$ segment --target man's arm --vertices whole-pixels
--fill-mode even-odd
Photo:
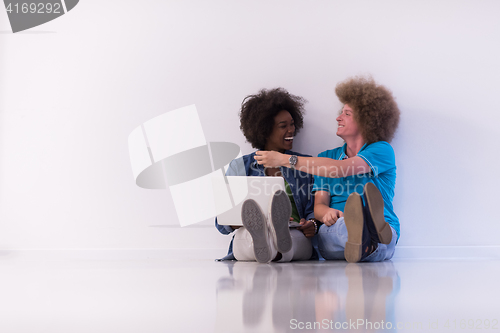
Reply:
[[[339,218],[343,216],[343,212],[329,207],[331,198],[329,191],[317,191],[315,194],[315,202],[314,211],[315,217],[325,224],[325,225],[330,226],[334,224]]]
[[[297,164],[295,166],[296,169],[307,173],[330,178],[338,178],[367,173],[371,171],[370,167],[368,165],[361,157],[357,156],[343,160],[339,160],[323,157],[308,157],[298,156]],[[257,163],[265,166],[266,167],[276,167],[281,166],[290,168],[289,159],[291,155],[283,154],[273,151],[258,151],[255,156]]]

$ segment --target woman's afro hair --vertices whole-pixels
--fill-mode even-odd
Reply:
[[[306,100],[301,97],[290,94],[283,88],[269,89],[271,90],[262,89],[257,94],[246,96],[242,103],[240,114],[240,127],[247,141],[255,148],[261,150],[265,148],[267,140],[273,131],[274,123],[274,119],[278,113],[284,110],[288,111],[294,120],[296,134],[303,126],[303,117],[304,111],[303,106]]]

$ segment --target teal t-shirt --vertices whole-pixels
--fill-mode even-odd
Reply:
[[[396,167],[394,150],[388,142],[382,141],[369,144],[365,144],[360,150],[357,155],[363,159],[371,168],[371,172],[364,174],[338,178],[330,178],[315,176],[314,186],[312,192],[321,191],[326,191],[331,193],[330,207],[339,210],[343,212],[347,198],[351,193],[355,191],[362,195],[364,186],[367,182],[372,182],[380,191],[384,200],[384,215],[387,222],[394,228],[398,235],[398,240],[400,233],[400,225],[399,220],[393,209],[393,201],[396,178]],[[338,160],[342,160],[347,157],[345,153],[346,143],[342,146],[335,149],[325,151],[319,154],[318,157],[326,157]]]

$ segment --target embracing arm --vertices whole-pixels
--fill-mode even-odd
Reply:
[[[361,157],[357,156],[343,160],[339,160],[323,157],[308,157],[298,156],[298,160],[295,168],[300,171],[319,176],[331,178],[338,178],[367,173],[371,171],[370,167],[368,165]],[[276,167],[281,166],[286,167],[290,167],[289,161],[290,155],[280,153],[273,151],[258,151],[255,156],[258,164],[262,164],[266,167]]]

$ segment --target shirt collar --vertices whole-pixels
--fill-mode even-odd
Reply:
[[[348,158],[347,154],[346,153],[347,145],[344,141],[344,143],[342,147],[342,152],[339,158],[339,160],[343,160]],[[366,142],[361,148],[358,153],[365,149],[368,144]]]

